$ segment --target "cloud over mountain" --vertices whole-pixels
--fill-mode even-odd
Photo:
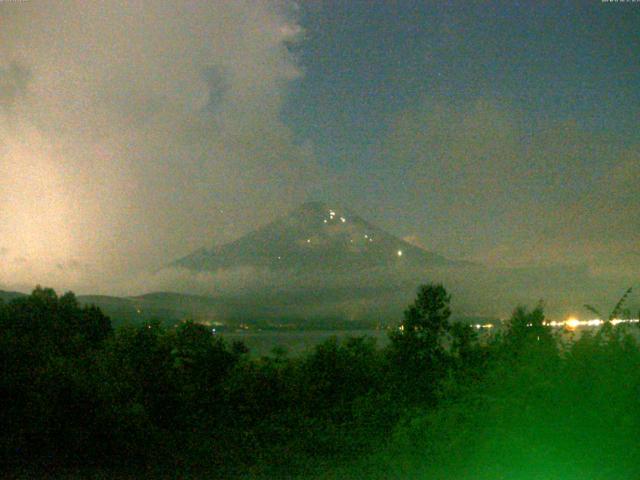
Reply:
[[[301,199],[314,162],[310,147],[297,144],[279,116],[288,83],[302,74],[287,46],[301,35],[293,7],[283,2],[67,2],[47,3],[32,1],[0,3],[0,176],[0,236],[12,259],[27,258],[27,265],[5,262],[0,270],[0,282],[26,283],[47,282],[74,287],[77,280],[90,289],[105,277],[150,266],[161,257],[188,251],[203,238],[230,239],[261,218],[272,216],[274,206],[284,206],[293,199]],[[87,266],[72,279],[55,265],[77,261]]]

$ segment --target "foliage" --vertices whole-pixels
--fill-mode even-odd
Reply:
[[[58,297],[53,290],[37,287],[31,295],[0,306],[0,461],[9,474],[26,469],[29,477],[41,477],[43,472],[79,471],[82,475],[206,478],[444,478],[471,479],[518,478],[637,478],[640,474],[640,449],[635,438],[640,428],[640,347],[626,327],[608,325],[571,341],[561,341],[547,326],[542,305],[516,308],[504,332],[486,339],[468,325],[450,322],[450,296],[441,285],[424,285],[405,313],[404,320],[390,335],[390,345],[380,349],[369,336],[327,340],[305,355],[290,358],[282,348],[263,358],[252,357],[242,343],[229,344],[206,327],[189,321],[170,328],[157,323],[123,326],[112,332],[109,320],[96,308],[80,307],[72,293]]]
[[[404,321],[390,333],[391,344],[389,354],[396,371],[397,387],[414,402],[418,401],[433,402],[437,383],[446,375],[448,357],[446,350],[447,335],[451,327],[448,320],[451,314],[449,306],[451,297],[442,285],[429,284],[420,286],[415,302],[404,312]]]
[[[613,308],[610,313],[605,319],[609,322],[627,313],[623,307],[632,291],[633,287],[629,287],[624,293]],[[598,318],[603,319],[605,318],[599,310],[594,307],[590,305],[584,305],[584,307],[590,311],[598,316]]]

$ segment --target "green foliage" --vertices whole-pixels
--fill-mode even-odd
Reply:
[[[80,307],[72,292],[59,297],[51,289],[36,288],[32,295],[0,306],[0,462],[11,471],[33,468],[33,478],[53,469],[79,469],[109,477],[122,472],[129,476],[203,478],[448,478],[476,480],[503,478],[637,478],[640,474],[640,447],[635,439],[640,428],[640,347],[627,329],[609,324],[574,341],[560,342],[546,324],[542,304],[531,310],[518,306],[504,332],[486,340],[468,325],[450,322],[449,295],[441,285],[422,285],[387,347],[379,348],[371,337],[330,338],[305,355],[290,358],[282,348],[263,358],[251,357],[243,343],[229,344],[206,327],[190,321],[170,328],[157,323],[123,326],[112,332],[108,319],[96,308]]]
[[[110,322],[99,310],[91,307],[80,307],[71,292],[59,298],[53,290],[37,287],[30,296],[16,299],[5,305],[0,305],[0,367],[2,374],[0,381],[0,432],[5,432],[0,438],[0,457],[7,462],[32,460],[33,456],[55,462],[62,461],[68,462],[86,453],[86,439],[95,425],[93,414],[97,401],[87,381],[91,374],[91,363],[97,352],[112,333]],[[66,445],[64,451],[58,451],[61,444]]]
[[[539,351],[542,355],[547,354],[555,354],[556,350],[555,341],[551,332],[551,327],[545,324],[545,317],[542,304],[540,304],[529,312],[525,306],[520,306],[515,309],[508,324],[505,335],[505,343],[513,355],[518,355],[531,350]]]
[[[443,335],[447,333],[450,327],[448,320],[451,314],[449,306],[451,298],[444,287],[438,284],[427,284],[420,287],[415,301],[405,312],[404,317],[404,321],[401,325],[399,330],[405,338],[410,338],[415,341],[423,344],[428,348],[440,347],[439,343]]]
[[[446,350],[447,335],[451,327],[448,320],[451,314],[449,306],[450,296],[442,285],[430,284],[420,286],[415,302],[404,313],[404,321],[389,334],[391,342],[389,351],[391,360],[396,370],[397,386],[404,396],[411,397],[413,402],[432,402],[439,382],[446,374],[448,366],[448,356]]]
[[[624,293],[613,308],[608,316],[606,317],[606,321],[610,321],[614,319],[618,318],[625,313],[624,305],[632,291],[632,287],[629,287]],[[605,320],[605,318],[599,310],[594,307],[590,305],[584,305],[584,307],[590,311],[598,316],[598,318]]]

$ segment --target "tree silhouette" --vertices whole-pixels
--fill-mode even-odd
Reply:
[[[629,287],[618,301],[608,316],[605,321],[609,322],[614,319],[619,317],[624,312],[623,308],[626,301],[628,297],[632,291],[632,287]],[[604,320],[602,313],[597,309],[591,305],[585,304],[584,307],[593,313],[597,315],[600,319]]]
[[[399,370],[401,382],[416,394],[426,396],[426,400],[432,397],[438,382],[445,374],[448,362],[448,356],[445,348],[445,344],[450,327],[449,320],[451,313],[449,306],[451,297],[443,286],[439,284],[427,284],[420,287],[414,302],[404,313],[404,321],[390,335],[390,352],[396,366]]]

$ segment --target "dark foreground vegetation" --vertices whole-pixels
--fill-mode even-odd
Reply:
[[[58,297],[52,290],[37,288],[31,295],[0,306],[0,460],[7,475],[38,478],[46,474],[57,477],[265,478],[554,479],[627,479],[640,478],[640,350],[629,329],[608,324],[573,341],[559,338],[544,323],[543,309],[515,309],[508,329],[481,342],[471,327],[449,323],[449,297],[441,285],[424,285],[385,348],[378,348],[370,337],[327,341],[305,356],[290,358],[279,349],[266,358],[251,357],[242,343],[229,344],[200,324],[184,323],[170,329],[156,323],[112,329],[109,319],[96,308],[80,307],[72,293]]]

